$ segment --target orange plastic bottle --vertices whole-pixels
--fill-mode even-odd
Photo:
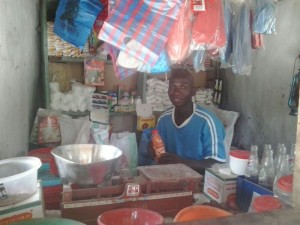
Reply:
[[[156,160],[159,159],[162,154],[165,153],[165,149],[163,140],[162,139],[159,134],[157,129],[153,129],[155,130],[152,130],[152,137],[151,139],[154,151],[155,151],[155,158]]]

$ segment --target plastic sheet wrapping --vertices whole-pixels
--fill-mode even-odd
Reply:
[[[150,65],[144,64],[141,68],[137,69],[141,72],[144,72],[152,74],[157,74],[166,73],[171,71],[170,66],[170,62],[167,54],[165,50],[163,50],[160,54],[158,60],[153,67],[148,66]]]
[[[132,69],[124,68],[122,67],[117,65],[117,59],[120,52],[119,49],[107,43],[105,43],[104,46],[105,49],[111,57],[112,63],[114,70],[115,73],[117,77],[118,78],[122,80],[136,73],[137,71],[136,69]]]
[[[211,0],[206,2],[206,10],[201,12],[197,13],[194,19],[192,30],[192,41],[196,43],[197,45],[204,46],[205,49],[220,48],[225,46],[226,42],[226,37],[223,10],[223,5],[222,1],[218,0]]]
[[[156,63],[161,52],[164,48],[172,26],[176,20],[179,13],[179,9],[182,4],[180,0],[168,0],[164,1],[152,0],[143,1],[137,0],[130,0],[126,1],[118,1],[105,22],[98,36],[98,38],[116,47],[143,62],[152,66]],[[141,44],[141,48],[135,51],[131,49],[126,45],[130,40],[134,40]]]
[[[219,49],[220,58],[221,64],[220,68],[227,68],[231,66],[230,62],[230,58],[232,51],[232,10],[230,4],[230,0],[223,0],[224,16],[225,29],[226,37],[226,43],[225,47]]]
[[[253,19],[254,11],[252,10],[250,10],[250,19],[251,35],[251,44],[253,49],[257,49],[265,47],[263,45],[263,34],[257,33],[256,34],[253,30]]]
[[[118,65],[125,68],[131,69],[135,69],[141,72],[145,72],[154,74],[161,73],[165,73],[170,71],[170,65],[168,57],[165,50],[163,50],[160,54],[158,59],[154,66],[150,66],[148,65],[139,60],[127,53],[123,51],[120,51],[120,52],[117,59],[117,65]],[[127,45],[132,50],[138,50],[141,46],[137,41],[131,40]]]
[[[200,71],[205,71],[205,66],[204,64],[206,56],[206,51],[204,50],[195,50],[192,55],[193,57],[193,66],[196,73],[198,73]]]
[[[272,34],[276,33],[275,26],[275,20],[276,22],[275,13],[275,5],[274,0],[255,0],[255,13],[254,17],[253,30],[255,33],[266,34]]]
[[[131,176],[135,176],[137,172],[136,168],[138,164],[138,151],[137,146],[136,135],[137,134],[128,132],[124,132],[116,133],[112,133],[110,140],[110,145],[112,145],[122,150],[122,156],[120,162],[120,166],[121,170],[128,170]]]
[[[54,33],[66,41],[81,49],[83,48],[87,40],[94,23],[99,13],[103,8],[103,6],[99,0],[60,0],[59,5],[57,9],[56,14],[54,26]]]
[[[187,0],[182,6],[179,14],[178,19],[174,24],[170,32],[170,34],[166,44],[166,50],[170,59],[171,63],[180,63],[188,57],[189,50],[190,46],[191,34],[193,19],[193,13],[190,6],[189,1],[190,0]]]
[[[235,3],[234,5],[233,28],[232,30],[233,40],[232,67],[233,72],[238,75],[250,75],[252,71],[252,53],[251,42],[250,21],[249,8],[247,3]]]

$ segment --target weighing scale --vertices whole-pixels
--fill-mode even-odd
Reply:
[[[169,164],[165,165],[142,166],[137,168],[138,175],[134,177],[125,179],[117,176],[112,178],[108,183],[97,186],[79,186],[75,184],[64,185],[62,195],[61,213],[62,218],[67,218],[79,221],[89,225],[96,225],[98,216],[104,212],[113,209],[130,207],[139,208],[143,208],[155,211],[166,217],[173,217],[182,209],[192,205],[194,201],[193,193],[198,192],[203,176],[183,164]]]

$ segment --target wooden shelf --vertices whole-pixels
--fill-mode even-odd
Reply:
[[[78,58],[73,57],[61,56],[63,57],[55,56],[48,56],[49,63],[50,62],[65,63],[65,62],[76,63],[82,63],[84,62],[84,58],[82,57],[76,57]],[[112,64],[112,61],[110,60],[104,60],[106,64]]]
[[[90,111],[86,111],[82,112],[76,111],[77,112],[73,111],[62,111],[63,114],[73,117],[79,117],[86,116],[90,114]]]
[[[48,56],[49,63],[50,62],[56,62],[60,63],[67,62],[79,63],[83,63],[84,62],[84,58],[82,57],[74,58],[76,57],[69,57],[61,56],[63,57],[55,56]]]

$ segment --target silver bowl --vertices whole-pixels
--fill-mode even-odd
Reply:
[[[118,163],[120,158],[122,154],[121,150],[113,146],[109,145],[81,144],[75,144],[71,145],[58,146],[51,151],[55,159],[59,174],[64,184],[75,184],[88,185],[95,184],[99,185],[105,182],[110,180],[112,176],[118,169]]]

